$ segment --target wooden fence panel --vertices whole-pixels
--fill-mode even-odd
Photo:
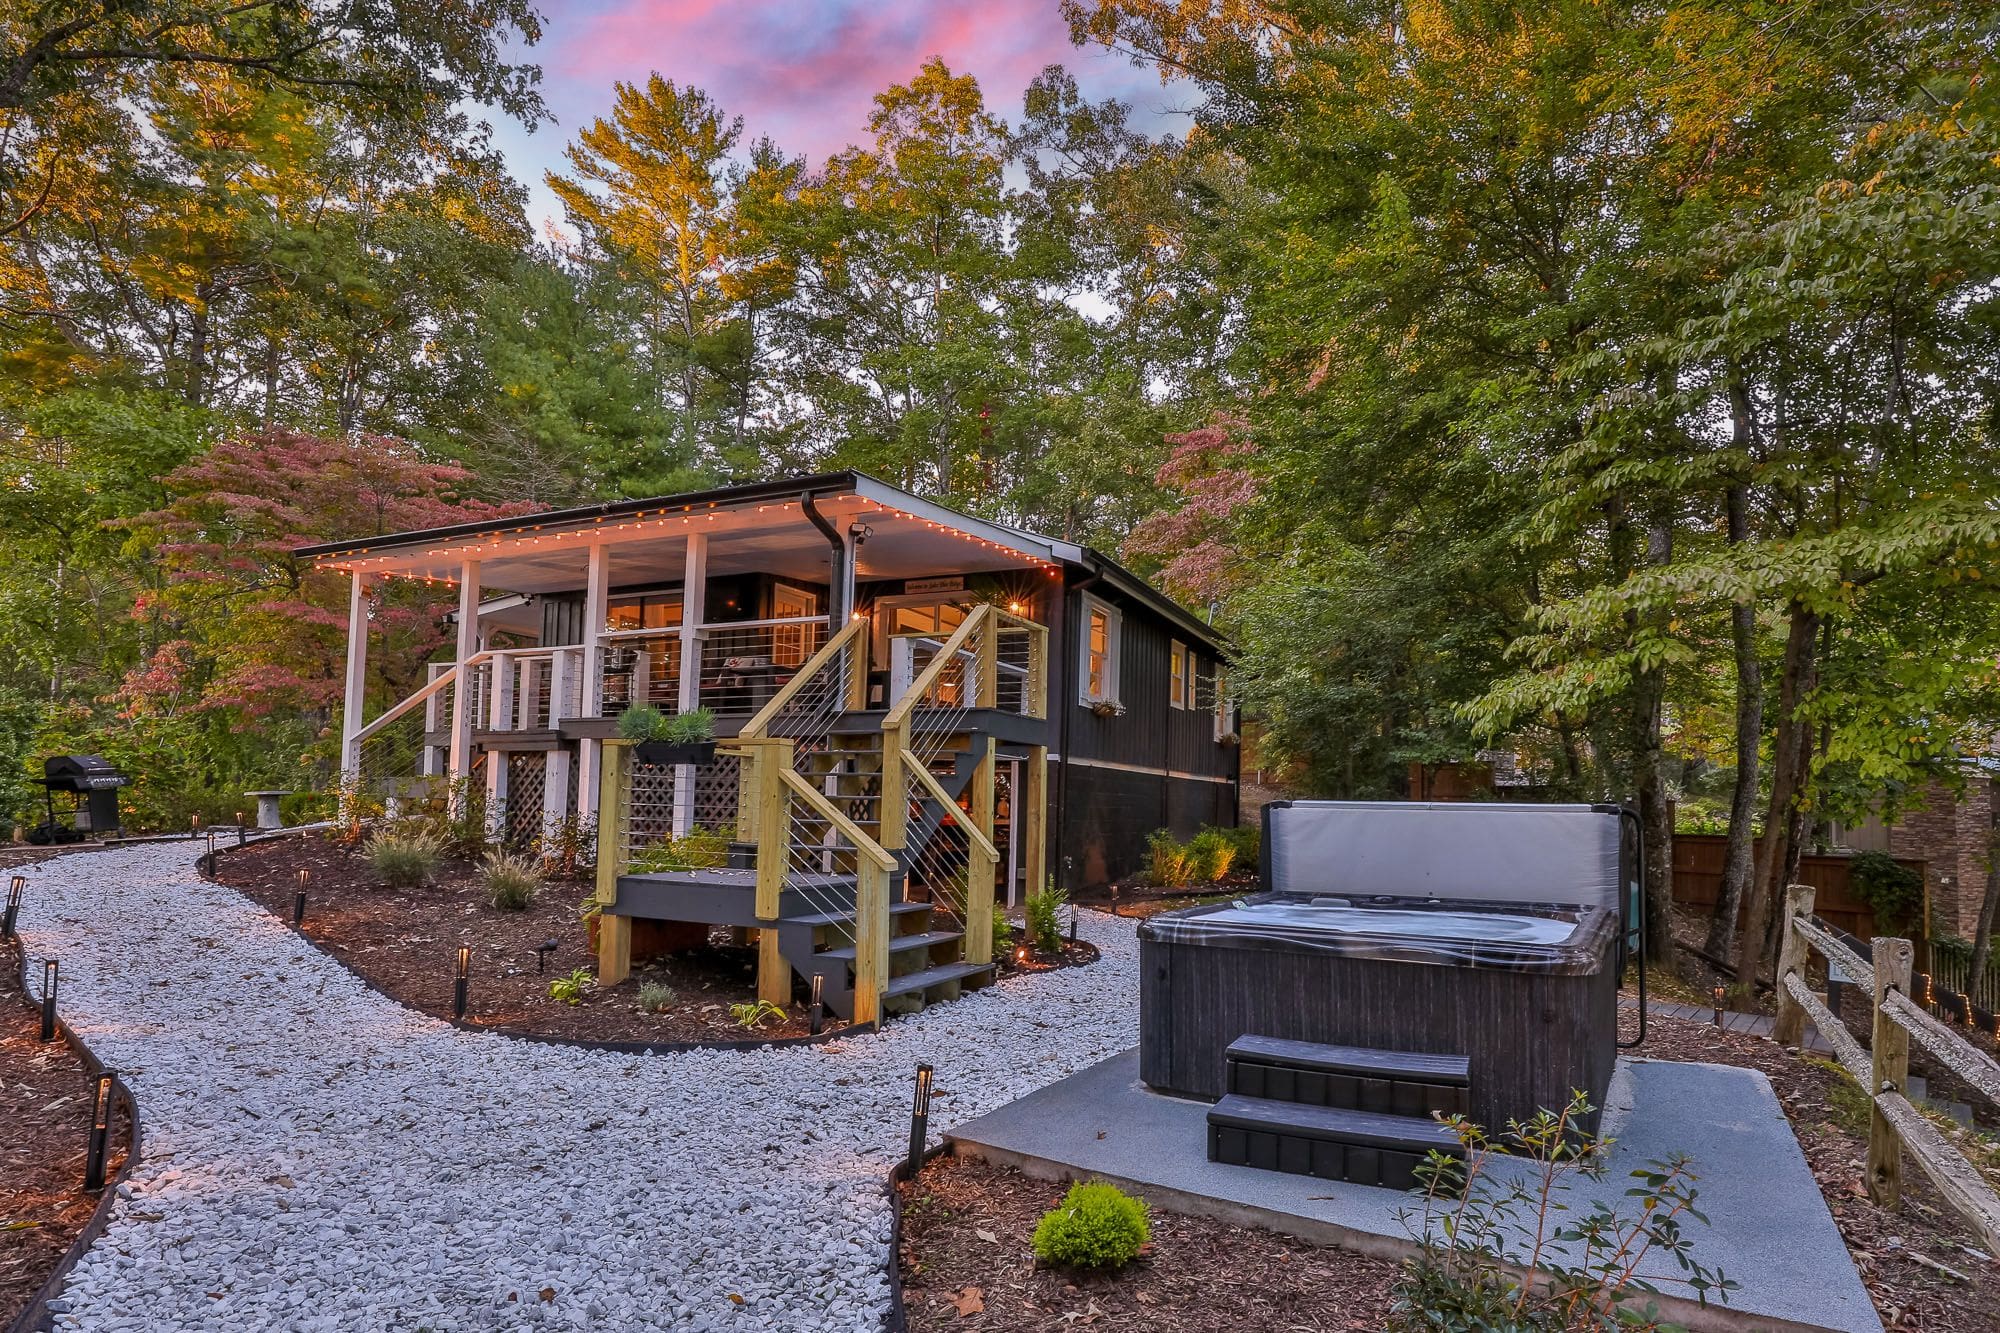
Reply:
[[[1869,906],[1853,893],[1849,883],[1850,855],[1803,855],[1796,882],[1814,886],[1817,916],[1857,938],[1871,938],[1878,928]],[[1703,916],[1711,915],[1720,895],[1727,841],[1723,835],[1676,834],[1673,843],[1673,894],[1676,904]],[[1900,862],[1924,874],[1925,861],[1904,859]]]

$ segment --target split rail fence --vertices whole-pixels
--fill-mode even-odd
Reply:
[[[1990,1252],[2000,1257],[2000,1197],[1986,1177],[1906,1098],[1910,1044],[1914,1040],[1968,1086],[2000,1106],[2000,1065],[1911,997],[1913,946],[1907,939],[1874,938],[1866,959],[1813,915],[1815,889],[1809,885],[1789,886],[1785,928],[1778,965],[1778,1008],[1774,1036],[1781,1044],[1797,1046],[1809,1021],[1835,1050],[1840,1062],[1870,1094],[1872,1106],[1866,1169],[1868,1194],[1879,1206],[1894,1206],[1900,1198],[1902,1153],[1908,1152],[1946,1200],[1975,1229]],[[1816,951],[1868,1001],[1870,1043],[1867,1050],[1810,987],[1806,974],[1809,956]]]

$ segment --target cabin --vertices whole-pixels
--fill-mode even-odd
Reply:
[[[441,790],[483,803],[496,836],[516,847],[595,837],[600,981],[622,980],[633,956],[726,925],[758,940],[760,995],[782,1004],[801,989],[856,1022],[946,998],[991,979],[991,905],[1014,904],[1051,881],[1086,888],[1135,871],[1150,831],[1236,823],[1239,771],[1235,713],[1226,688],[1227,646],[1197,617],[1093,549],[965,515],[851,470],[310,546],[296,554],[352,576],[341,747],[344,788],[394,803]],[[392,578],[455,586],[455,651],[406,697],[366,717],[372,591]],[[620,715],[638,708],[713,714],[714,744],[667,750],[621,737]],[[727,864],[693,864],[684,839],[726,832]]]

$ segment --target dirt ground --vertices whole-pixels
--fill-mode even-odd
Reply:
[[[218,849],[216,876],[288,922],[292,918],[299,869],[309,871],[304,934],[387,994],[436,1017],[452,1014],[455,952],[462,944],[473,949],[466,1019],[515,1033],[598,1041],[679,1043],[771,1040],[809,1035],[809,1011],[800,997],[783,1014],[748,1029],[730,1015],[731,1006],[755,1001],[756,949],[735,944],[726,929],[715,930],[697,947],[635,961],[632,978],[612,988],[597,987],[588,930],[579,909],[594,890],[590,883],[551,880],[525,911],[501,911],[488,902],[473,864],[448,863],[433,886],[415,890],[390,889],[375,878],[361,852],[315,834]],[[1009,952],[1001,959],[1001,974],[1088,962],[1097,955],[1087,943],[1049,955],[1033,953],[1021,964]],[[586,983],[577,1004],[551,997],[550,984],[581,969]],[[671,987],[673,999],[663,1012],[642,1011],[639,990],[649,984]],[[843,1026],[828,1014],[823,1031]]]
[[[92,1083],[80,1058],[63,1041],[40,1042],[38,1010],[26,1002],[20,984],[20,951],[15,943],[0,944],[0,1326],[10,1327],[88,1221],[99,1197],[81,1190],[92,1107]],[[107,1177],[121,1166],[128,1131],[121,1118],[114,1130]]]

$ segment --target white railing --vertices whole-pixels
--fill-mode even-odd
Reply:
[[[492,650],[472,671],[470,680],[476,730],[493,732],[552,730],[581,711],[582,647]]]
[[[700,674],[696,694],[700,705],[722,714],[755,714],[780,691],[820,649],[827,639],[827,619],[821,615],[706,624],[693,631]],[[597,689],[601,716],[613,716],[642,703],[669,713],[681,711],[683,631],[672,628],[610,631],[600,636]]]

